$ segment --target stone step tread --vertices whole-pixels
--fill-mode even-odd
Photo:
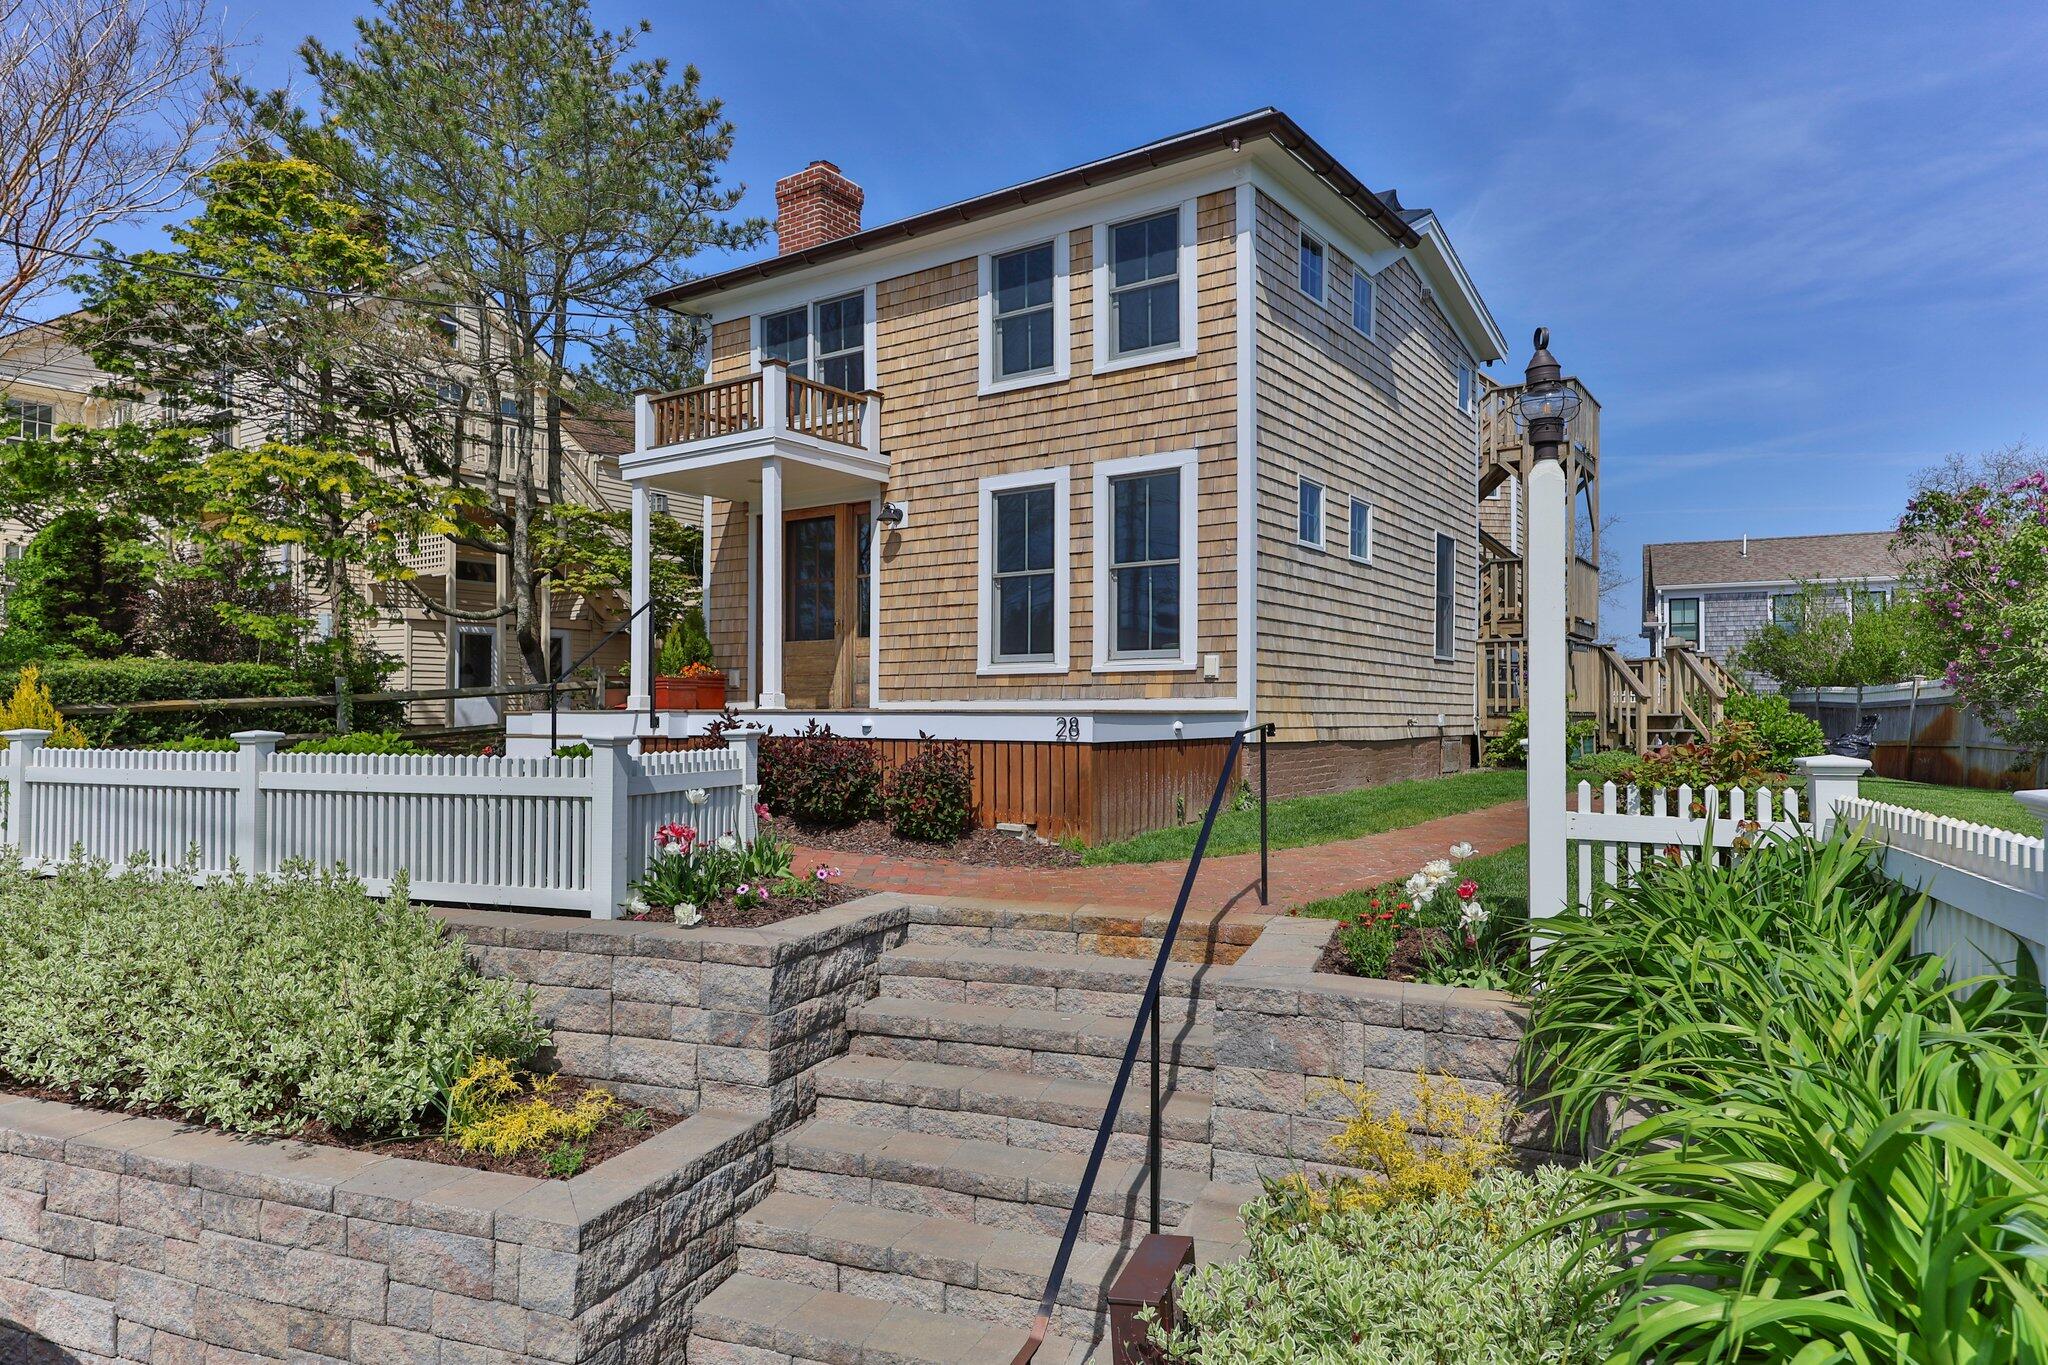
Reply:
[[[779,1164],[814,1171],[944,1189],[958,1194],[1071,1209],[1087,1162],[1087,1153],[1045,1152],[985,1140],[861,1126],[816,1118],[774,1140]],[[1090,1213],[1144,1217],[1149,1199],[1146,1172],[1141,1162],[1104,1158],[1089,1204]],[[1209,1184],[1206,1176],[1168,1166],[1163,1173],[1160,1186],[1163,1217],[1177,1220]]]
[[[786,1191],[775,1191],[738,1221],[737,1234],[742,1246],[1037,1301],[1042,1294],[1059,1242],[1055,1237]],[[1081,1241],[1074,1247],[1058,1302],[1082,1309],[1101,1309],[1126,1249]]]
[[[1080,1012],[889,997],[886,993],[848,1012],[848,1026],[853,1032],[1014,1048],[1038,1052],[1057,1052],[1120,1058],[1128,1042],[1131,1020]],[[1167,1053],[1186,1066],[1208,1067],[1213,1060],[1214,1027],[1206,1022],[1166,1028]]]
[[[844,1054],[814,1071],[819,1096],[993,1115],[1085,1129],[1098,1128],[1109,1101],[1110,1084],[954,1064]],[[1204,1142],[1209,1140],[1211,1103],[1207,1091],[1190,1088],[1190,1082],[1205,1083],[1207,1078],[1189,1076],[1162,1103],[1162,1135],[1169,1139]],[[1114,1131],[1140,1134],[1148,1129],[1147,1065],[1141,1063],[1132,1076]]]
[[[984,1365],[1011,1360],[1027,1339],[1025,1328],[998,1326],[965,1316],[945,1315],[775,1279],[737,1273],[726,1280],[696,1307],[692,1336],[834,1365]],[[1086,1348],[1049,1335],[1035,1358],[1049,1365],[1078,1365]]]
[[[925,976],[967,981],[1062,986],[1142,994],[1153,965],[1151,959],[1130,959],[1066,952],[913,941],[886,952],[878,961],[882,976]],[[1175,961],[1169,963],[1162,981],[1162,994],[1183,997],[1195,993],[1219,968]]]

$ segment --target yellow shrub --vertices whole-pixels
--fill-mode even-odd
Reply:
[[[1328,1081],[1327,1091],[1341,1095],[1356,1112],[1328,1142],[1336,1162],[1360,1168],[1366,1174],[1316,1181],[1300,1175],[1281,1182],[1306,1198],[1312,1209],[1373,1212],[1408,1202],[1464,1194],[1478,1175],[1501,1164],[1508,1151],[1504,1138],[1508,1107],[1505,1095],[1474,1095],[1456,1077],[1417,1074],[1415,1105],[1407,1115],[1391,1107],[1376,1115],[1377,1094],[1362,1082]]]
[[[593,1088],[585,1091],[571,1108],[562,1108],[549,1097],[557,1087],[554,1076],[531,1076],[525,1087],[502,1058],[480,1058],[449,1092],[447,1137],[461,1148],[503,1157],[589,1138],[618,1104],[609,1091]]]
[[[41,681],[39,665],[31,663],[21,668],[14,693],[0,710],[0,731],[16,729],[43,729],[51,732],[45,743],[50,748],[86,748],[87,741],[81,732],[67,723],[54,704],[50,689]],[[0,739],[0,749],[7,743]]]

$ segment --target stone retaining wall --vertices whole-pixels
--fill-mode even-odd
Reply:
[[[263,1359],[386,1365],[508,1365],[514,1361],[641,1365],[680,1359],[694,1305],[729,1273],[735,1257],[732,1214],[763,1197],[772,1177],[766,1120],[708,1110],[567,1182],[539,1180],[292,1142],[243,1140],[158,1119],[139,1119],[29,1099],[0,1101],[0,1359],[14,1365],[121,1360],[164,1365],[221,1365]]]
[[[1216,980],[1213,1134],[1215,1179],[1242,1184],[1307,1169],[1332,1175],[1345,1169],[1324,1163],[1330,1140],[1352,1109],[1330,1086],[1331,1079],[1364,1082],[1389,1103],[1404,1110],[1412,1104],[1418,1071],[1456,1076],[1473,1092],[1520,1095],[1518,1054],[1528,1012],[1515,998],[1501,993],[1356,978],[1315,971],[1315,963],[1334,926],[1330,921],[1281,917],[1273,920],[1250,950]],[[1545,1115],[1524,1104],[1510,1130],[1510,1140],[1525,1161],[1557,1157]]]

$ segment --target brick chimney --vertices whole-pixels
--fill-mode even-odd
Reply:
[[[779,253],[788,254],[859,232],[864,192],[830,161],[815,160],[803,170],[776,181],[777,216],[775,228]]]

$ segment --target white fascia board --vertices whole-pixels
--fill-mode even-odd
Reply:
[[[1797,579],[1759,580],[1713,583],[1685,583],[1655,586],[1652,590],[1662,596],[1675,595],[1684,596],[1715,592],[1734,592],[1765,589],[1779,590],[1797,588],[1801,586],[1895,588],[1902,582],[1898,577],[1867,576],[1863,577],[1832,577]]]

